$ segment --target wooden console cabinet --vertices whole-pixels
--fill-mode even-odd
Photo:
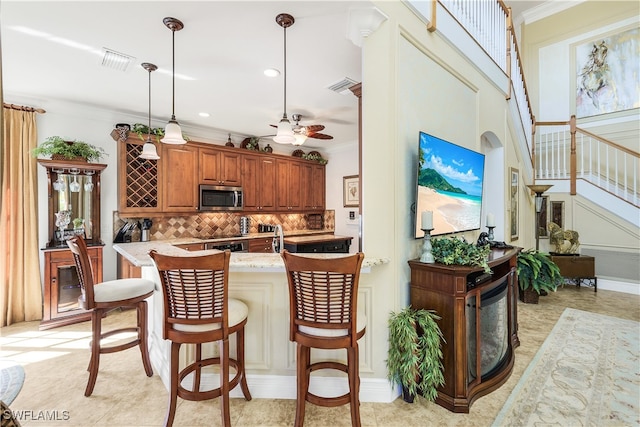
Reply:
[[[57,327],[89,320],[92,313],[83,309],[79,306],[78,299],[81,293],[74,260],[70,250],[60,249],[45,249],[44,255],[45,263],[45,270],[44,303],[43,318],[39,326],[40,330]],[[89,246],[88,252],[97,284],[102,281],[102,246]]]
[[[108,165],[72,160],[45,160],[41,159],[37,162],[46,169],[47,175],[48,207],[48,240],[46,246],[42,249],[44,253],[44,280],[43,318],[39,329],[46,329],[88,320],[91,314],[79,307],[78,300],[81,292],[73,256],[66,243],[66,239],[75,235],[82,235],[86,241],[95,279],[98,283],[102,281],[102,251],[103,243],[100,236],[101,226],[100,212],[101,208],[101,173]]]
[[[579,288],[583,283],[594,287],[594,292],[597,292],[597,278],[595,274],[595,259],[593,256],[583,255],[555,255],[551,254],[551,260],[559,267],[561,275],[566,279],[572,280]]]
[[[475,267],[422,263],[417,260],[409,261],[411,272],[410,301],[413,308],[434,310],[441,318],[438,322],[444,336],[443,357],[445,384],[439,388],[436,403],[453,412],[467,413],[474,400],[500,387],[510,376],[514,363],[514,350],[519,344],[517,332],[517,307],[518,293],[516,271],[517,248],[492,250],[489,263],[492,273],[490,277],[481,277],[482,269]]]

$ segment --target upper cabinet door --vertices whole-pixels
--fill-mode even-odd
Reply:
[[[278,159],[276,162],[276,174],[277,178],[276,195],[276,207],[278,211],[284,211],[295,212],[302,210],[302,195],[303,191],[302,174],[302,166],[299,161],[286,159]]]
[[[196,212],[199,206],[198,195],[198,148],[187,144],[186,145],[164,146],[161,160],[164,172],[162,176],[163,200],[163,212]]]
[[[199,169],[200,173],[199,180],[200,184],[221,185],[238,186],[242,186],[241,161],[241,154],[228,152],[214,148],[201,148],[199,150]]]
[[[276,210],[276,162],[274,158],[257,155],[245,154],[242,159],[243,171],[244,211],[267,211],[272,212]]]

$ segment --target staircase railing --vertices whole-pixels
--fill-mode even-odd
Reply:
[[[576,180],[582,179],[637,207],[640,207],[640,154],[576,126],[576,117],[572,116],[570,120],[565,122],[539,122],[534,125],[534,145],[532,153],[536,180],[570,180],[570,194],[576,195]]]
[[[507,96],[508,100],[513,96],[517,105],[520,118],[528,151],[531,153],[533,125],[535,121],[525,80],[521,58],[512,22],[511,9],[500,0],[494,2],[483,0],[431,0],[441,4],[475,40],[487,54],[505,73],[511,82]],[[435,31],[435,7],[432,7],[430,31]]]

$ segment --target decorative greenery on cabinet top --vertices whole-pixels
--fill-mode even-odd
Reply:
[[[454,265],[483,267],[485,272],[492,273],[488,265],[488,259],[491,249],[489,244],[478,246],[475,244],[469,243],[457,237],[444,237],[431,239],[432,253],[436,262],[447,265]]]
[[[61,136],[50,136],[41,144],[31,151],[34,157],[40,157],[42,156],[60,160],[62,158],[70,160],[81,158],[90,161],[98,161],[104,156],[108,155],[103,148],[92,145],[82,141],[65,141]]]

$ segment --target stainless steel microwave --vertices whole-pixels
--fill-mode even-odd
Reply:
[[[242,187],[208,185],[207,185],[199,185],[199,207],[200,211],[224,211],[243,210],[243,192]]]

